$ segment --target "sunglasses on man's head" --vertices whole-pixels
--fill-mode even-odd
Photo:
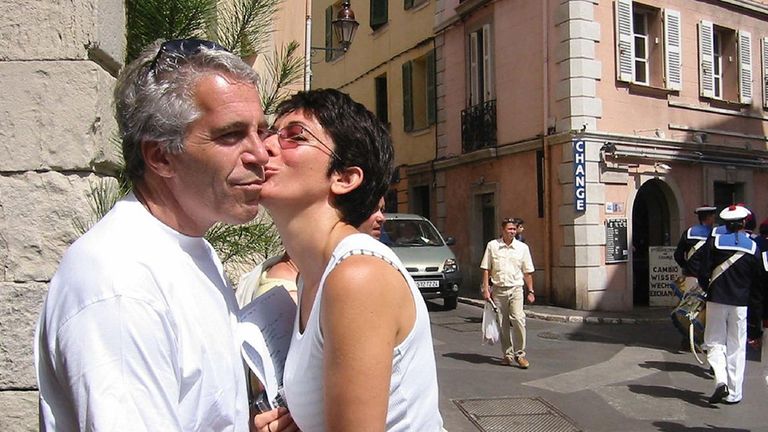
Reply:
[[[160,58],[165,54],[179,55],[183,57],[186,57],[198,54],[203,47],[210,50],[230,52],[227,49],[215,42],[206,40],[191,38],[193,39],[181,39],[169,40],[161,44],[161,45],[156,55],[150,64],[149,71],[154,71]]]
[[[259,131],[260,138],[264,141],[273,135],[277,135],[279,147],[284,150],[290,149],[294,149],[302,145],[317,147],[311,143],[305,134],[306,133],[316,141],[324,148],[328,151],[330,156],[340,161],[340,157],[328,146],[319,139],[319,138],[303,125],[298,123],[291,123],[278,130],[273,128],[261,129]]]

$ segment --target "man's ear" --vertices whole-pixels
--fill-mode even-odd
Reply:
[[[360,186],[363,180],[364,175],[362,169],[356,166],[344,168],[342,171],[333,173],[332,178],[331,191],[336,195],[343,195],[352,191]]]
[[[146,165],[146,169],[153,172],[162,177],[173,177],[174,171],[171,162],[169,158],[169,154],[162,150],[160,141],[141,141],[141,150],[144,161]]]

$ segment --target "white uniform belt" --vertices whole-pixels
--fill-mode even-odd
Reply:
[[[739,259],[746,254],[743,252],[737,252],[719,265],[714,269],[711,275],[710,282],[711,284],[715,280],[721,275],[732,265]]]

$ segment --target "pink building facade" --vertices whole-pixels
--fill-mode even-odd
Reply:
[[[656,302],[666,294],[651,279],[666,246],[675,246],[682,231],[696,222],[693,209],[706,203],[722,207],[733,202],[745,202],[757,215],[758,223],[768,215],[768,3],[749,0],[601,0],[435,0],[436,118],[436,159],[403,168],[409,185],[428,185],[431,189],[430,215],[440,229],[456,238],[458,258],[464,269],[466,287],[480,287],[479,264],[486,242],[499,234],[499,223],[505,216],[525,219],[525,236],[534,256],[536,289],[552,304],[587,310],[627,310]]]

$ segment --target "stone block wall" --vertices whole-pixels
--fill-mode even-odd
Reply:
[[[6,432],[38,430],[37,397],[33,355],[34,329],[49,282],[64,251],[78,235],[73,222],[76,218],[89,219],[91,213],[87,196],[92,185],[108,174],[117,157],[111,95],[116,75],[123,61],[125,48],[124,2],[119,0],[24,1],[0,0],[0,74],[3,90],[0,94],[0,306],[4,312],[0,316],[0,430]]]

